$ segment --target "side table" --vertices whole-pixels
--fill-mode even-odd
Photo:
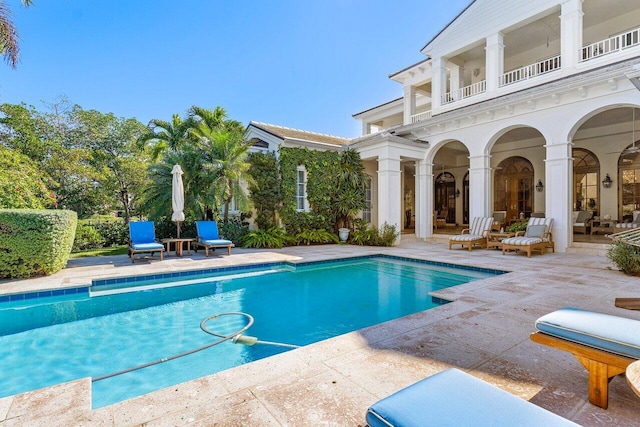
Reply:
[[[171,249],[171,244],[175,245],[174,246],[174,251],[176,256],[183,257],[183,249],[184,243],[187,243],[187,250],[189,255],[191,255],[191,243],[196,240],[192,238],[166,238],[161,240],[163,244],[167,245],[167,256],[169,256]]]
[[[626,375],[627,381],[631,388],[638,397],[640,397],[640,360],[630,364],[626,369]]]
[[[615,233],[615,224],[618,222],[615,220],[605,220],[599,219],[601,220],[591,220],[590,222],[591,226],[591,230],[590,234],[598,233],[596,232],[601,231],[605,233]]]
[[[487,248],[497,248],[502,249],[502,240],[506,238],[514,237],[516,233],[510,232],[489,232],[487,235]]]

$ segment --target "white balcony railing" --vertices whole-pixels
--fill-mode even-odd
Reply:
[[[582,48],[581,57],[583,62],[605,55],[625,49],[640,44],[640,28],[636,28],[625,33],[600,41],[587,45]]]
[[[540,75],[548,73],[561,68],[561,59],[560,54],[551,58],[546,59],[527,66],[522,67],[508,72],[500,76],[499,83],[500,87],[505,86],[521,81],[527,80]]]
[[[442,95],[442,105],[464,99],[486,92],[486,80],[484,80],[479,82],[469,85],[454,91],[452,91]]]
[[[411,115],[411,123],[415,123],[431,119],[432,115],[432,111],[430,110],[428,111],[422,112],[417,114]]]

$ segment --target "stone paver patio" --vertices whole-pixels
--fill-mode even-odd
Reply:
[[[87,285],[91,278],[121,276],[280,260],[307,261],[375,253],[382,253],[508,270],[512,273],[440,291],[435,295],[455,302],[324,341],[295,350],[95,410],[91,410],[91,381],[85,379],[0,399],[0,426],[62,425],[231,426],[304,426],[308,425],[351,426],[363,425],[366,408],[379,399],[418,380],[451,367],[456,367],[540,406],[585,426],[614,425],[640,425],[640,400],[631,391],[623,377],[615,377],[610,384],[609,409],[603,410],[587,403],[587,373],[571,355],[529,341],[537,317],[561,307],[574,306],[639,319],[640,311],[623,310],[614,306],[615,297],[640,297],[640,280],[615,271],[604,256],[551,253],[530,257],[491,250],[449,250],[444,240],[434,239],[427,242],[409,242],[393,248],[366,248],[336,245],[286,248],[282,250],[234,250],[231,256],[216,254],[206,258],[200,253],[189,257],[131,263],[126,256],[71,260],[67,268],[52,277],[0,282],[0,295],[34,290]]]

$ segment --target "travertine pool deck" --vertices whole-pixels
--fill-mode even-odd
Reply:
[[[416,381],[451,367],[456,367],[584,426],[623,426],[640,425],[640,402],[620,375],[610,382],[609,409],[603,410],[587,403],[587,373],[570,354],[533,343],[528,339],[537,317],[561,307],[573,306],[639,319],[640,311],[623,310],[614,306],[615,297],[640,297],[640,279],[623,275],[603,256],[553,253],[542,255],[501,254],[498,250],[449,250],[446,241],[435,239],[427,242],[409,242],[393,248],[367,248],[335,245],[264,250],[234,249],[231,256],[222,255],[220,251],[206,259],[201,253],[181,258],[170,257],[162,261],[140,261],[132,265],[126,256],[71,260],[67,268],[51,277],[28,280],[0,282],[0,294],[87,285],[92,278],[122,276],[281,260],[306,261],[379,253],[509,270],[509,274],[470,283],[441,291],[436,295],[456,302],[331,339],[96,410],[91,410],[91,382],[86,379],[0,399],[0,426],[86,426],[171,425],[218,426],[357,426],[365,424],[364,413],[370,404]]]

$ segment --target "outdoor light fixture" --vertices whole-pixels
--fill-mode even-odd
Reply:
[[[459,189],[456,189],[455,193],[455,197],[459,197],[460,195],[461,194]]]
[[[607,173],[605,177],[602,182],[603,187],[605,188],[609,188],[611,187],[613,182],[608,173]]]
[[[538,182],[535,187],[537,191],[538,192],[542,192],[544,188],[544,186],[541,180],[539,178]]]

